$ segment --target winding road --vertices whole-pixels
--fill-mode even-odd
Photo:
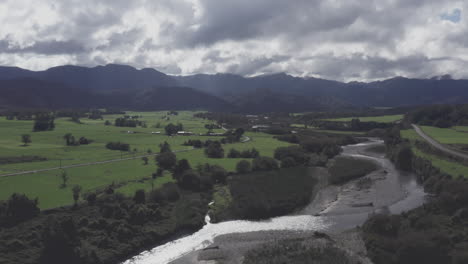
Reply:
[[[468,155],[458,151],[452,149],[438,142],[434,139],[428,135],[423,132],[421,128],[414,124],[412,124],[412,126],[418,135],[420,136],[430,144],[437,149],[446,153],[463,159],[467,161],[468,161]]]

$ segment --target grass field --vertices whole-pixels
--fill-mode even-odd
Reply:
[[[332,130],[328,130],[314,129],[318,132],[329,133],[334,134],[338,134],[355,135],[365,135],[366,133],[367,132],[355,131],[346,131]]]
[[[440,128],[429,126],[421,126],[421,128],[425,133],[433,138],[439,142],[443,144],[468,144],[468,132],[463,131],[468,131],[468,127],[462,127],[462,126],[451,128]]]
[[[333,121],[339,121],[343,122],[350,121],[353,119],[360,119],[361,122],[369,122],[373,121],[376,122],[389,123],[397,121],[403,119],[403,115],[385,115],[387,116],[383,116],[363,117],[352,117],[340,118],[330,119],[326,119],[324,120]]]
[[[441,170],[441,171],[451,175],[454,177],[458,177],[459,175],[463,175],[468,178],[468,166],[464,166],[464,165],[457,162],[445,160],[435,155],[430,154],[423,152],[415,147],[412,147],[413,152],[415,155],[431,161],[433,165]],[[409,141],[419,140],[423,140],[415,131],[411,129],[412,130],[402,130],[401,133],[402,137],[411,140]]]
[[[189,139],[220,139],[220,137],[195,136],[175,136],[171,137],[164,135],[164,126],[170,122],[183,124],[184,130],[196,133],[203,133],[207,131],[203,126],[211,122],[206,120],[193,118],[194,112],[179,112],[179,116],[170,116],[170,121],[162,120],[167,112],[127,112],[128,115],[138,115],[143,116],[140,120],[147,122],[147,128],[128,128],[103,125],[106,120],[113,121],[122,115],[112,115],[104,116],[104,120],[94,120],[82,119],[83,124],[74,123],[64,118],[56,119],[56,127],[54,131],[40,132],[32,132],[33,121],[10,121],[0,118],[0,157],[6,157],[26,155],[36,155],[48,158],[47,161],[0,165],[0,174],[56,167],[63,165],[78,164],[146,154],[148,149],[158,153],[160,143],[166,141],[170,143],[173,150],[188,149],[181,144]],[[71,204],[73,200],[71,189],[73,185],[77,184],[82,186],[84,192],[104,187],[112,183],[123,185],[117,191],[131,195],[138,189],[151,189],[151,174],[156,171],[156,165],[152,157],[147,165],[143,165],[143,161],[139,159],[65,169],[68,179],[68,187],[61,189],[61,170],[52,171],[6,177],[0,178],[0,200],[6,199],[14,192],[24,193],[31,197],[38,197],[42,209]],[[231,147],[241,150],[254,147],[260,151],[261,155],[272,156],[275,148],[290,144],[273,139],[271,135],[260,133],[245,133],[251,138],[251,142],[225,145],[225,154]],[[228,170],[233,171],[239,159],[211,159],[206,157],[201,149],[192,151],[177,153],[178,159],[187,158],[193,167],[202,163],[219,164]],[[123,153],[106,149],[105,144],[110,141],[118,141],[129,143],[132,149],[137,148],[136,153]],[[84,136],[95,141],[91,144],[80,146],[66,146],[63,137],[67,133],[71,133],[77,138]],[[31,135],[32,143],[28,146],[24,147],[20,141],[20,136],[27,133]],[[171,175],[167,174],[155,181],[155,187],[172,180]],[[161,131],[162,135],[150,134],[154,131]],[[158,122],[162,128],[153,128]],[[128,130],[136,132],[128,135]]]

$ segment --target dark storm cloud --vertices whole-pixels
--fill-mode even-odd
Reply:
[[[0,53],[32,53],[49,55],[62,54],[73,54],[85,52],[86,48],[78,42],[72,40],[68,41],[43,41],[37,42],[29,46],[23,47],[12,45],[9,41],[5,40],[0,40]]]
[[[229,65],[226,72],[242,75],[249,75],[253,73],[259,73],[257,72],[267,73],[276,72],[271,70],[263,71],[266,67],[272,64],[277,63],[288,60],[291,57],[287,56],[275,56],[270,58],[264,57],[253,59],[249,59],[242,61],[239,63]]]
[[[181,39],[186,41],[188,45],[208,45],[225,40],[240,40],[287,36],[294,36],[299,37],[313,32],[317,33],[347,26],[353,24],[360,14],[367,11],[370,0],[363,0],[358,4],[349,2],[336,9],[332,10],[324,1],[312,0],[281,1],[275,0],[259,0],[255,1],[247,0],[227,1],[211,0],[201,1],[204,11],[204,15],[198,22],[199,28],[192,31],[183,31]]]

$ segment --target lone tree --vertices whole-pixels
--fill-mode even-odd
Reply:
[[[180,160],[179,160],[174,168],[174,170],[173,177],[178,181],[180,181],[182,176],[184,173],[186,171],[191,169],[191,167],[187,159],[182,159]]]
[[[148,165],[148,158],[146,157],[142,157],[142,159],[144,163],[144,165]]]
[[[24,145],[25,146],[26,146],[30,143],[32,142],[31,137],[29,134],[24,134],[21,136],[21,140]]]
[[[165,141],[164,143],[160,144],[160,153],[171,152],[172,152],[171,149],[170,144]]]
[[[170,152],[165,152],[160,154],[155,158],[157,163],[158,167],[164,170],[172,170],[176,164],[177,161],[176,156],[174,153]]]
[[[218,141],[212,141],[205,149],[205,153],[207,157],[212,158],[223,158],[224,156],[224,150],[222,147],[221,143]]]
[[[74,202],[75,203],[74,205],[76,208],[77,204],[77,203],[80,197],[81,190],[82,190],[81,186],[77,185],[75,185],[72,189],[73,196]]]
[[[68,133],[64,135],[63,138],[65,139],[67,147],[68,146],[70,146],[72,142],[72,137],[73,137],[71,133]]]
[[[60,188],[66,188],[67,186],[68,178],[67,174],[65,170],[63,170],[60,176],[61,176],[62,181],[62,185],[61,183]]]

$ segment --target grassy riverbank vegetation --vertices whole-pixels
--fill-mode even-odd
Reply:
[[[410,145],[401,138],[398,130],[393,129],[386,139],[387,147],[391,152],[396,153],[411,146],[412,150],[407,157],[410,161],[410,170],[418,175],[424,186],[426,191],[434,196],[423,206],[400,215],[376,215],[368,220],[363,227],[363,235],[369,256],[375,264],[420,263],[434,264],[445,263],[457,264],[468,263],[468,212],[467,208],[468,200],[468,181],[462,176],[448,174],[449,170],[444,166],[454,166],[439,163],[433,156],[422,152],[416,148],[414,143]],[[403,132],[403,137],[409,138],[413,141],[417,137],[411,132]]]
[[[341,184],[351,180],[359,178],[364,176],[370,173],[378,168],[376,164],[373,161],[348,157],[336,157],[332,162],[329,168],[330,176],[330,182],[333,184]]]
[[[232,199],[230,209],[237,218],[246,219],[261,219],[286,214],[298,208],[307,204],[310,200],[315,182],[313,169],[305,167],[296,167],[263,172],[256,172],[248,174],[236,175],[229,179],[228,183]]]
[[[340,118],[326,119],[324,120],[331,121],[340,121],[342,122],[351,121],[354,119],[358,119],[362,122],[373,122],[390,123],[398,121],[403,119],[403,115],[385,115],[383,116],[375,116],[355,117],[348,117]]]
[[[266,244],[251,250],[245,255],[244,264],[272,264],[295,263],[325,263],[344,264],[359,263],[343,250],[333,246],[328,237],[323,237],[321,238],[297,239],[281,240]]]

